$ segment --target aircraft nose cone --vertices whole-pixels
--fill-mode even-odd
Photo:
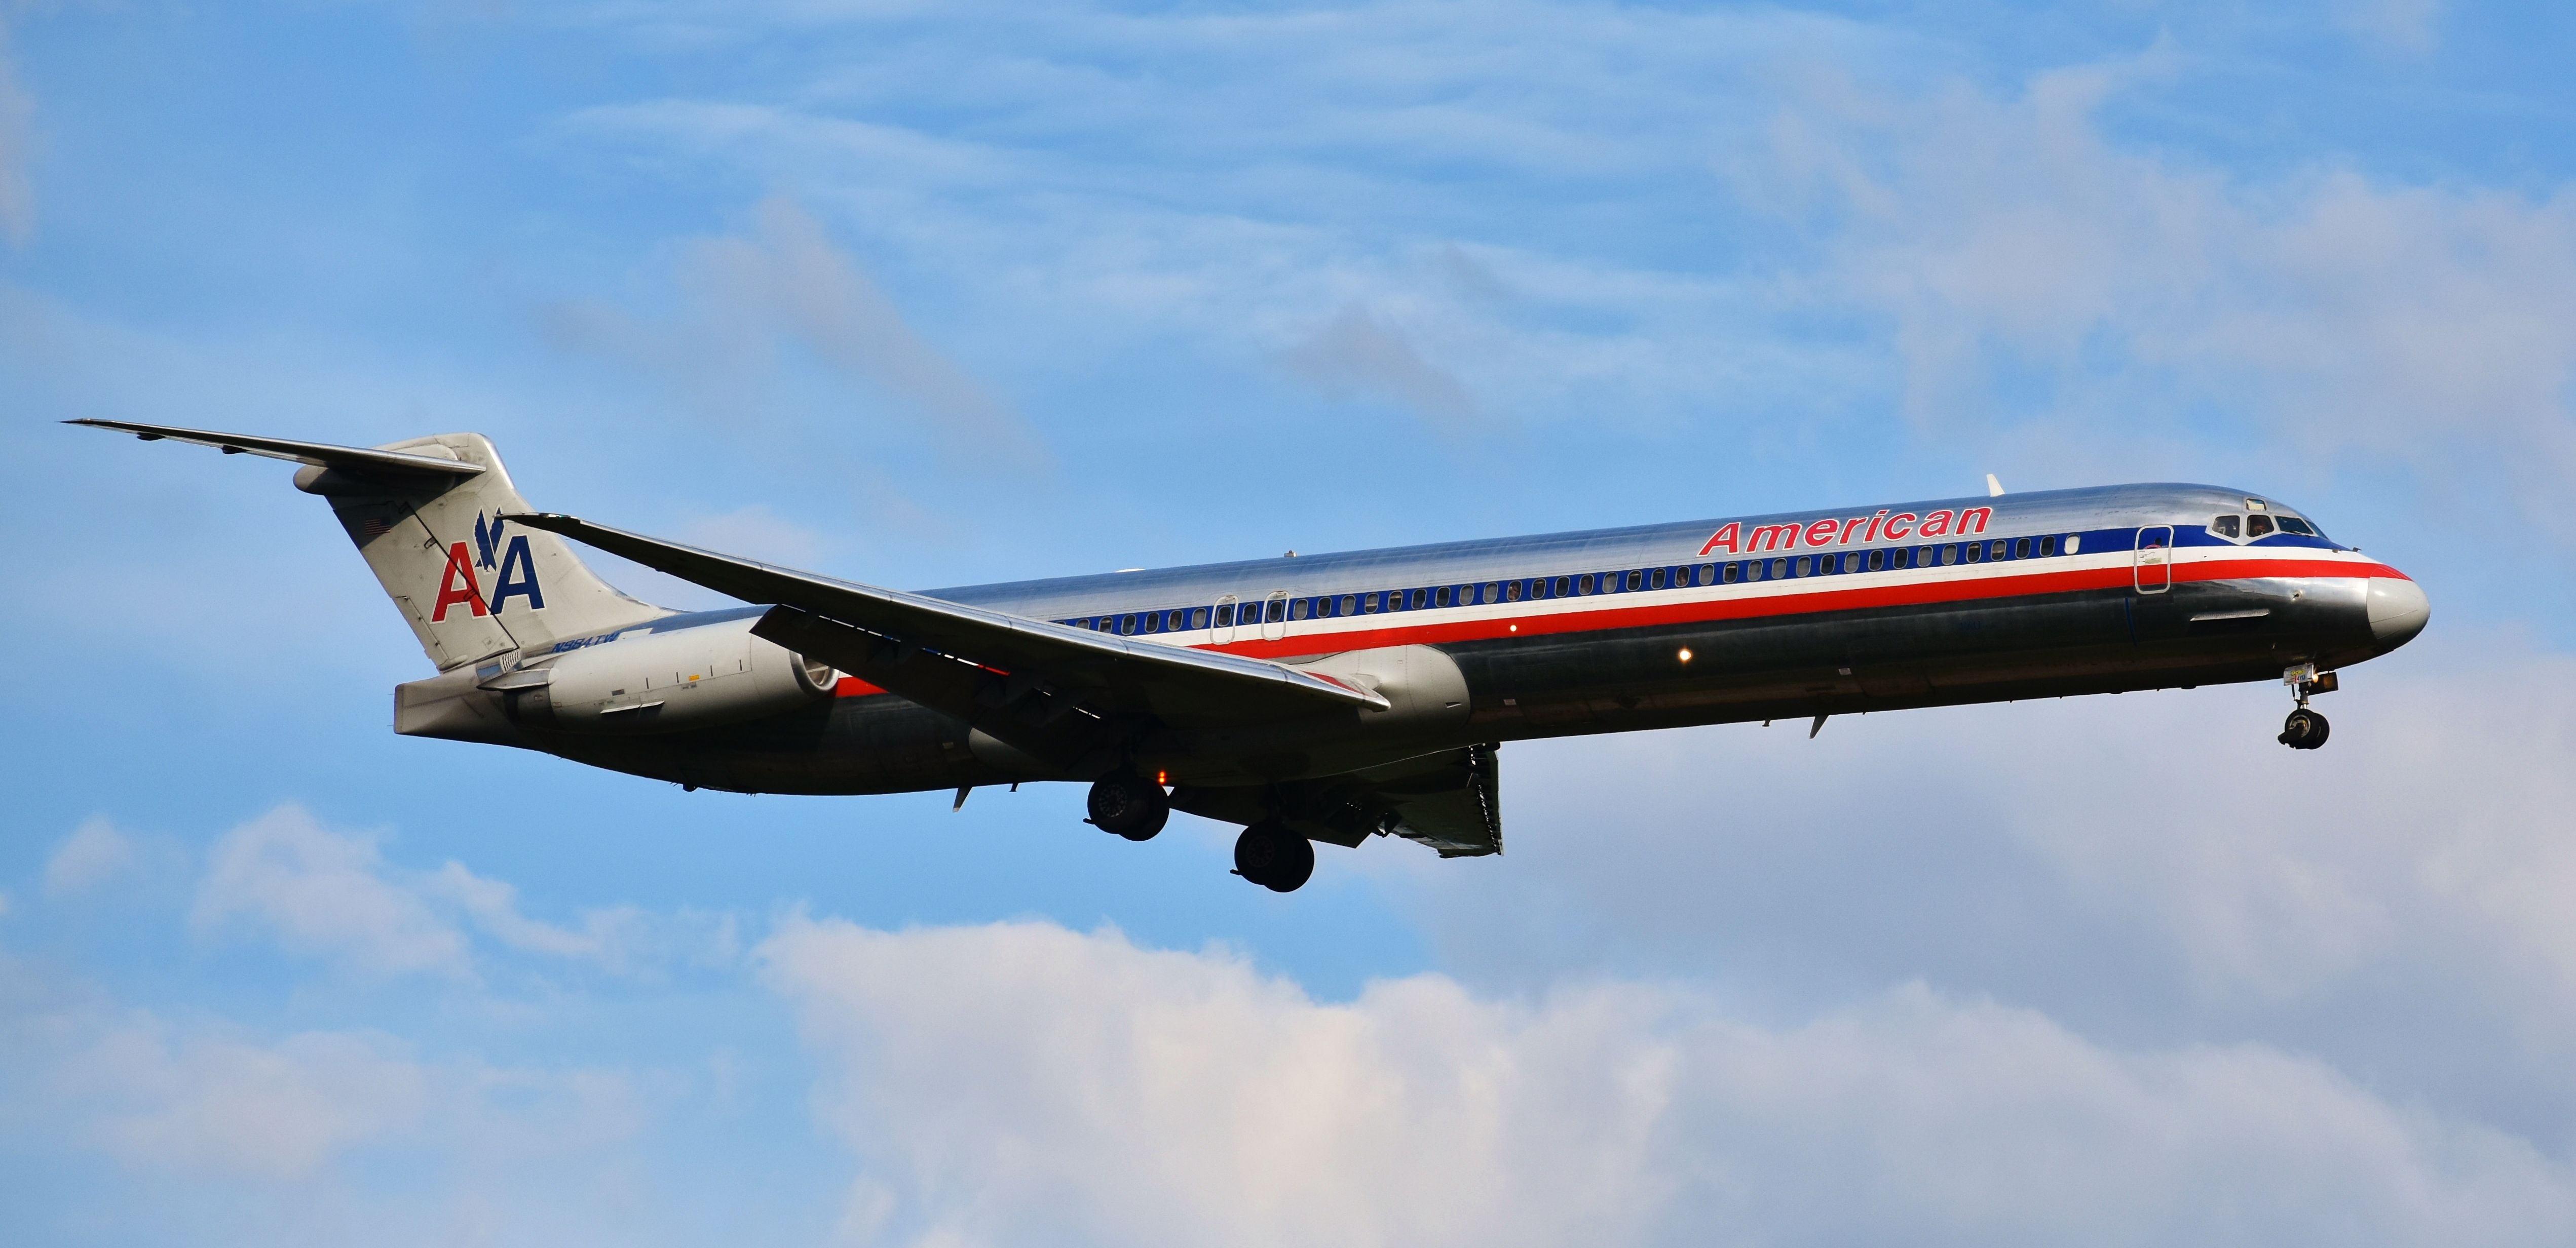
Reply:
[[[2384,652],[2405,644],[2421,632],[2429,620],[2429,601],[2420,586],[2410,579],[2374,578],[2368,583],[2367,618],[2374,637]]]

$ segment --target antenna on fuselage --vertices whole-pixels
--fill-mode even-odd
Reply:
[[[1995,474],[1988,473],[1985,477],[1990,497],[2001,497],[2005,492]]]

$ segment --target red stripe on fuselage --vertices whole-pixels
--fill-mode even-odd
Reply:
[[[1836,587],[1746,596],[1445,621],[1303,635],[1272,641],[1256,638],[1200,647],[1253,657],[1285,657],[1408,644],[1438,644],[1658,626],[2134,587],[2135,565],[2122,566],[1839,587],[1844,578],[1874,575],[1860,572],[1805,578],[1795,584],[1837,583]],[[2385,564],[2315,559],[2231,558],[2170,564],[2174,583],[2290,577],[2378,578],[2411,579]],[[872,697],[887,691],[845,674],[834,688],[836,697]],[[1517,604],[1526,607],[1569,601],[1565,599],[1536,599]],[[1612,601],[1632,595],[1595,595],[1583,601]],[[1743,587],[1791,582],[1738,582]],[[1383,618],[1411,617],[1413,611]]]
[[[1257,638],[1204,647],[1252,657],[1273,658],[1408,644],[1441,644],[1828,612],[2134,587],[2135,566],[2124,566],[1820,589],[1739,597],[1537,613],[1302,635],[1274,641]],[[2232,559],[2170,564],[2175,583],[2286,577],[2407,578],[2387,565],[2327,560]],[[1870,575],[1863,573],[1808,578],[1799,585]],[[1525,600],[1525,608],[1567,599]]]

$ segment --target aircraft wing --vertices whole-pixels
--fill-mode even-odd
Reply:
[[[1355,847],[1373,832],[1397,835],[1432,847],[1444,858],[1501,853],[1497,747],[1482,744],[1442,751],[1337,776],[1258,787],[1178,788],[1170,797],[1175,808],[1214,819],[1249,824],[1276,812],[1297,832],[1312,839]]]
[[[680,545],[553,513],[509,515],[511,522],[554,532],[748,602],[776,604],[753,633],[826,662],[872,685],[963,719],[1008,745],[1067,769],[1087,771],[1130,731],[1154,722],[1175,727],[1214,727],[1388,706],[1376,692],[1272,662],[1086,630],[891,589],[847,582]]]

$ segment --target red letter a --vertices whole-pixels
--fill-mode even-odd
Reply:
[[[442,622],[450,606],[460,603],[468,605],[473,616],[480,617],[488,614],[472,566],[466,544],[458,541],[450,550],[440,589],[430,622]]]

